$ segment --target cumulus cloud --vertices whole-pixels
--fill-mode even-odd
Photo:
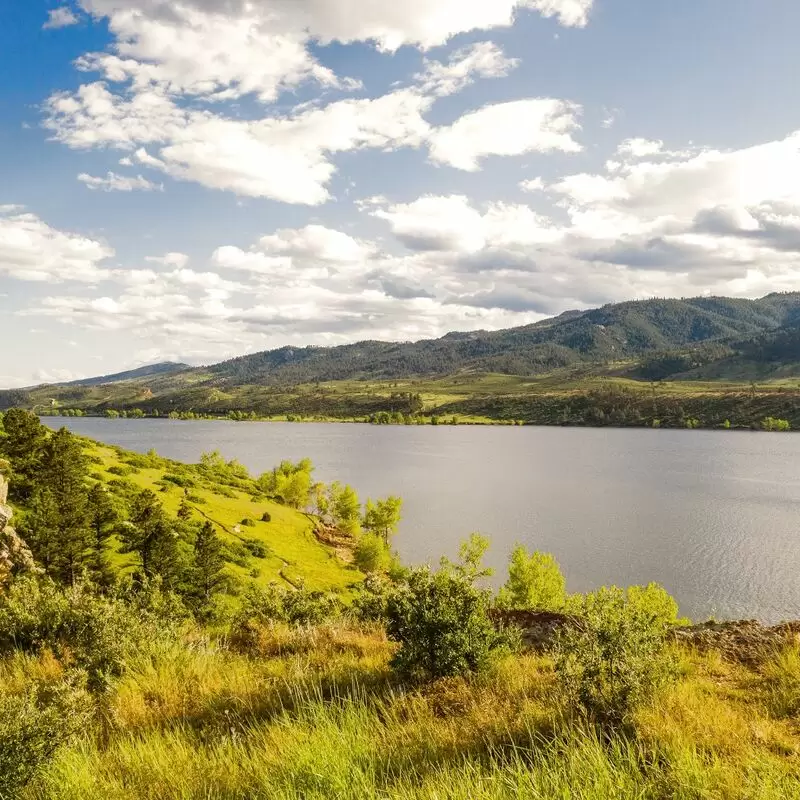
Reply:
[[[545,181],[539,177],[537,178],[529,179],[522,181],[519,185],[522,190],[529,193],[533,193],[545,190]]]
[[[245,0],[186,0],[179,4],[164,0],[80,0],[85,9],[97,15],[110,17],[112,28],[118,28],[136,43],[136,17],[154,24],[166,24],[185,14],[214,15],[222,13],[231,18],[248,20],[253,29],[253,36],[265,36],[275,32],[302,33],[323,43],[372,41],[382,50],[393,51],[405,44],[428,48],[443,44],[459,33],[510,26],[519,10],[529,9],[557,19],[564,26],[584,26],[587,22],[594,0],[408,0],[400,5],[378,0],[272,0],[268,3],[252,3]]]
[[[433,60],[426,61],[424,71],[416,77],[422,93],[440,96],[455,94],[473,82],[477,78],[503,78],[519,65],[519,60],[507,58],[501,48],[492,42],[481,42],[455,52],[447,63]]]
[[[243,120],[208,111],[180,106],[162,86],[140,89],[128,94],[114,93],[103,81],[83,85],[75,93],[59,93],[48,99],[46,124],[55,138],[76,150],[107,146],[132,152],[137,163],[177,178],[251,197],[266,197],[288,203],[318,205],[331,198],[327,187],[336,171],[333,155],[366,149],[419,148],[429,144],[433,160],[475,170],[479,158],[488,154],[507,155],[558,149],[574,152],[580,149],[569,134],[575,127],[575,107],[555,100],[531,100],[486,107],[444,128],[433,128],[424,117],[438,97],[455,92],[476,78],[500,77],[515,65],[492,43],[481,43],[457,52],[445,62],[430,61],[410,85],[371,99],[346,98],[321,107],[303,107],[286,115]]]
[[[84,172],[78,175],[78,180],[84,183],[89,189],[107,192],[163,191],[163,185],[152,182],[140,175],[134,176],[125,176],[109,171],[105,177],[93,176]]]
[[[583,148],[572,137],[578,126],[577,117],[581,108],[560,100],[548,98],[535,98],[488,105],[481,109],[464,115],[451,126],[437,129],[431,136],[430,156],[433,161],[468,171],[478,170],[481,159],[489,155],[514,156],[532,152],[553,152],[578,153]]]
[[[265,197],[288,203],[318,205],[328,200],[338,154],[366,149],[429,148],[432,161],[475,171],[484,156],[580,150],[573,138],[577,108],[558,100],[536,99],[486,106],[443,127],[431,126],[426,117],[437,99],[460,91],[477,79],[503,78],[519,64],[491,42],[479,42],[460,49],[443,60],[425,59],[420,73],[382,96],[358,99],[340,94],[362,88],[359,80],[334,74],[311,54],[310,44],[367,42],[388,53],[406,44],[425,49],[443,44],[459,33],[510,26],[520,11],[535,11],[571,26],[585,25],[592,4],[590,0],[419,0],[398,4],[372,0],[272,0],[268,4],[229,0],[81,0],[85,12],[106,20],[114,39],[107,51],[87,53],[76,61],[78,69],[101,77],[70,92],[55,93],[46,104],[46,124],[56,140],[76,149],[110,147],[130,152],[121,163],[139,163],[176,178],[250,197]],[[249,96],[271,105],[285,93],[310,82],[319,93],[311,103],[243,116],[227,103]],[[108,179],[101,188],[121,187],[119,180]],[[327,91],[339,91],[338,100],[326,96]]]
[[[95,283],[109,276],[109,270],[101,264],[114,255],[114,250],[102,243],[79,234],[66,232],[54,229],[34,214],[25,212],[14,206],[7,206],[5,211],[0,208],[0,275],[26,281],[53,282],[73,281]]]
[[[65,6],[52,9],[48,12],[48,18],[42,27],[45,29],[57,29],[72,26],[79,23],[80,19],[71,8]]]
[[[159,264],[165,266],[173,267],[179,269],[186,267],[190,259],[188,255],[180,252],[169,252],[162,256],[148,256],[145,260],[151,263]]]

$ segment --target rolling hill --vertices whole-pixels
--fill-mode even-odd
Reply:
[[[411,342],[366,341],[335,347],[285,347],[232,359],[212,366],[194,368],[168,363],[66,384],[0,393],[0,409],[14,406],[78,409],[90,413],[139,408],[147,413],[255,414],[261,417],[291,416],[362,419],[381,411],[461,414],[476,418],[571,419],[572,411],[548,411],[537,417],[528,412],[531,396],[593,390],[599,383],[606,387],[615,382],[630,392],[639,387],[652,391],[653,382],[660,382],[660,392],[727,392],[748,390],[753,381],[783,383],[800,377],[800,292],[769,295],[756,300],[715,297],[631,301],[585,311],[573,311],[530,325],[505,330],[450,333],[438,339]]]

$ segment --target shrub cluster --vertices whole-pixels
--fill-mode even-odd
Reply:
[[[635,708],[650,698],[658,688],[674,674],[675,664],[667,645],[668,625],[675,619],[677,607],[665,591],[652,586],[645,590],[625,591],[616,587],[604,588],[572,600],[572,609],[578,616],[578,623],[562,630],[557,643],[555,666],[566,699],[570,706],[602,724],[617,725],[626,723]]]

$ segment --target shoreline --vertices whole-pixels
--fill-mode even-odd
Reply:
[[[163,421],[179,423],[208,422],[302,424],[322,424],[367,425],[373,427],[514,427],[543,428],[636,430],[703,431],[765,433],[798,433],[800,429],[791,427],[784,430],[770,430],[761,425],[718,425],[622,424],[593,424],[580,422],[550,423],[543,421],[472,419],[434,422],[428,417],[412,422],[379,423],[364,419],[347,419],[331,417],[302,418],[288,419],[284,417],[262,417],[242,419],[233,419],[227,416],[198,416],[179,418],[157,415],[109,417],[103,414],[43,414],[36,412],[39,419],[83,419],[104,420],[110,423],[122,421]]]

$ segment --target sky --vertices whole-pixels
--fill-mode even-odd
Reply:
[[[203,364],[279,346],[333,345],[366,339],[417,340],[456,331],[521,326],[569,310],[647,297],[717,295],[751,297],[800,288],[800,2],[787,0],[311,0],[0,0],[0,389],[86,377],[166,360]]]

